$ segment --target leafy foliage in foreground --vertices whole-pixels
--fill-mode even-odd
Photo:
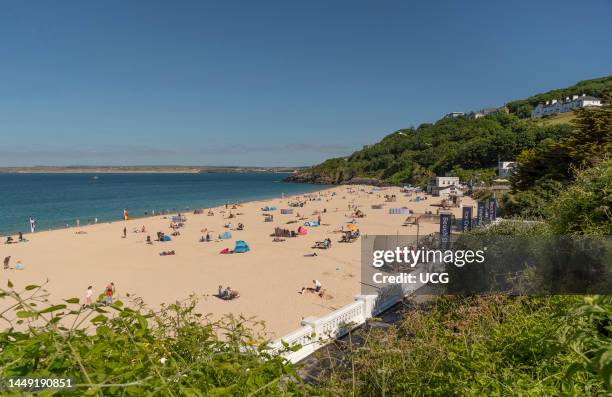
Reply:
[[[265,342],[253,330],[253,323],[243,318],[228,317],[216,322],[209,321],[194,311],[196,303],[193,299],[163,307],[160,312],[153,313],[140,306],[128,309],[119,300],[111,306],[81,307],[76,298],[67,300],[64,304],[52,305],[47,302],[44,288],[30,285],[17,293],[9,283],[9,289],[1,289],[2,303],[11,303],[1,316],[11,326],[0,333],[0,376],[53,377],[71,377],[79,385],[74,389],[57,392],[61,395],[137,396],[148,395],[171,396],[223,396],[256,394],[267,395],[304,395],[306,389],[296,380],[294,367],[270,351]]]
[[[501,396],[514,395],[547,396],[565,395],[586,396],[604,395],[611,390],[612,357],[610,347],[610,320],[612,316],[612,297],[586,298],[572,297],[522,298],[499,296],[482,297],[440,297],[430,308],[410,310],[397,326],[386,329],[371,329],[368,334],[362,335],[363,345],[356,347],[348,341],[338,343],[343,359],[331,362],[331,374],[322,382],[330,395],[380,396],[384,395],[425,396],[447,396],[451,395],[472,396]],[[594,312],[599,321],[592,321]]]

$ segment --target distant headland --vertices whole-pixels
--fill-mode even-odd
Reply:
[[[0,167],[0,173],[239,173],[250,172],[273,173],[290,173],[299,171],[307,167],[269,167],[225,166],[33,166],[31,167]]]

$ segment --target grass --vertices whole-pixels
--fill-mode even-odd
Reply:
[[[537,122],[538,124],[546,126],[562,124],[567,124],[571,122],[575,117],[574,112],[564,112],[566,113],[561,113],[551,116],[539,119]]]

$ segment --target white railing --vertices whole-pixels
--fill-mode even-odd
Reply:
[[[280,338],[272,343],[273,350],[281,350],[285,342],[289,347],[298,345],[301,347],[296,351],[291,351],[284,353],[285,358],[293,363],[297,363],[334,339],[343,336],[351,330],[363,324],[370,318],[383,312],[399,302],[406,296],[411,294],[426,284],[420,283],[404,284],[389,286],[380,290],[377,295],[356,295],[355,301],[320,318],[312,316],[302,320],[302,326],[296,330]],[[417,276],[426,269],[419,267],[410,273]]]

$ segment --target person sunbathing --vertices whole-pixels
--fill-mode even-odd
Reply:
[[[175,255],[175,251],[173,250],[169,251],[163,251],[158,255],[162,256]]]
[[[224,290],[220,284],[218,287],[218,295],[217,295],[220,299],[227,300],[231,300],[239,297],[240,296],[238,291],[233,291],[230,286],[227,286]]]
[[[315,279],[316,280],[312,280],[313,283],[313,287],[302,287],[301,291],[298,293],[303,294],[305,293],[303,292],[318,293],[320,292],[322,288],[322,283],[321,285],[320,281]]]
[[[240,297],[240,295],[238,291],[232,290],[231,289],[229,285],[226,289],[227,297],[228,295],[229,299],[234,299]]]

